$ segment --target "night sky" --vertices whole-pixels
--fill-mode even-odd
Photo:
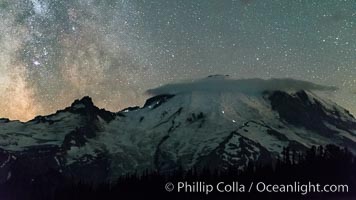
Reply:
[[[200,78],[213,74],[228,74],[235,78],[293,78],[339,87],[337,91],[328,93],[328,97],[356,114],[356,0],[196,0],[192,1],[138,0],[0,0],[0,116],[12,119],[28,120],[39,114],[48,114],[69,105],[75,99],[88,95],[92,97],[96,105],[112,111],[117,111],[129,106],[142,105],[147,96],[146,91],[167,83]]]

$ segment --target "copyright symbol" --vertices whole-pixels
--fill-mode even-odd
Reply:
[[[165,190],[169,192],[172,192],[174,189],[174,184],[170,182],[168,182],[165,186]]]

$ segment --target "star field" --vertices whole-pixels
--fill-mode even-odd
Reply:
[[[210,0],[182,1],[173,1],[81,0],[0,0],[0,116],[12,119],[28,120],[37,115],[49,114],[68,105],[75,99],[88,95],[92,97],[97,105],[116,112],[128,106],[141,105],[147,97],[145,91],[163,84],[189,79],[201,78],[211,74],[228,74],[236,78],[292,78],[310,81],[320,84],[336,86],[340,89],[325,95],[356,114],[356,3],[352,0],[259,0],[214,1]]]

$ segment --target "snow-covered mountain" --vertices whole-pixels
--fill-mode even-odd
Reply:
[[[195,167],[199,169],[205,167],[223,169],[233,165],[243,169],[249,161],[262,162],[271,162],[280,155],[285,146],[298,151],[302,151],[314,145],[334,144],[347,147],[356,154],[356,119],[347,111],[329,100],[318,97],[314,91],[335,89],[306,82],[287,79],[262,80],[258,79],[234,80],[224,76],[212,76],[205,79],[186,83],[168,85],[148,91],[154,96],[147,100],[144,106],[128,108],[116,113],[97,108],[89,97],[77,100],[70,106],[49,116],[40,116],[26,123],[0,118],[0,182],[22,179],[33,181],[37,176],[53,172],[76,178],[80,180],[98,182],[112,180],[122,175],[147,170],[157,170],[164,173],[179,167],[188,168]]]

